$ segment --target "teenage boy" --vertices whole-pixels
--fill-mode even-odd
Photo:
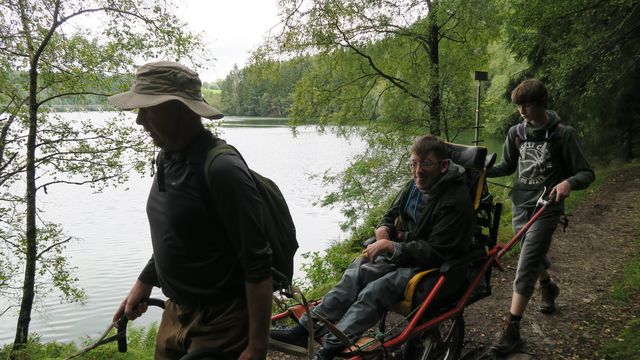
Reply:
[[[547,256],[553,233],[564,211],[564,198],[568,197],[571,191],[584,189],[594,180],[595,175],[585,157],[574,128],[560,123],[560,118],[554,111],[548,110],[548,92],[543,83],[535,79],[528,79],[519,84],[511,93],[511,99],[524,121],[509,129],[503,148],[502,162],[487,170],[487,177],[499,177],[516,173],[515,187],[510,195],[512,202],[512,226],[516,233],[530,220],[536,209],[536,202],[546,189],[546,194],[553,202],[529,229],[521,241],[521,249],[514,284],[510,311],[501,335],[492,346],[492,350],[500,356],[517,351],[522,345],[519,329],[521,319],[535,287],[536,281],[540,282],[540,311],[544,313],[552,313],[556,310],[555,301],[560,291],[558,286],[550,277],[547,270],[551,265]]]

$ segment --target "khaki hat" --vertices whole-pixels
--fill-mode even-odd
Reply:
[[[197,114],[208,119],[220,119],[224,116],[220,111],[206,103],[202,96],[201,89],[202,84],[197,73],[179,63],[168,61],[160,61],[146,64],[140,67],[136,73],[135,79],[130,91],[117,94],[109,97],[109,101],[117,108],[123,110],[129,110],[154,106],[172,100],[181,101]]]

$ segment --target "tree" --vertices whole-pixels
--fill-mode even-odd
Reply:
[[[0,143],[0,183],[2,187],[0,233],[5,249],[10,247],[24,265],[24,277],[14,347],[19,350],[27,341],[32,307],[36,293],[38,276],[46,276],[68,301],[81,299],[84,293],[74,285],[74,278],[63,254],[64,245],[72,238],[64,235],[59,225],[49,223],[38,215],[37,200],[39,193],[56,184],[91,184],[98,188],[123,182],[131,170],[141,170],[142,163],[132,152],[140,151],[143,145],[141,134],[117,118],[101,123],[87,119],[70,122],[46,112],[45,105],[58,98],[73,97],[80,99],[88,95],[103,96],[130,85],[130,77],[116,74],[132,74],[134,63],[143,59],[167,56],[176,59],[191,57],[202,50],[198,37],[187,32],[185,25],[169,11],[174,7],[170,1],[116,0],[0,0],[0,62],[4,70],[0,80],[2,105]],[[17,195],[10,187],[24,180],[24,195]]]
[[[384,196],[409,174],[406,166],[406,147],[416,135],[429,132],[454,140],[458,133],[473,125],[474,93],[473,71],[481,68],[488,62],[487,49],[490,43],[499,38],[500,13],[495,1],[475,2],[456,0],[394,1],[372,0],[315,0],[311,1],[285,0],[280,2],[283,30],[272,37],[261,52],[277,59],[308,55],[311,64],[294,89],[290,118],[293,124],[302,124],[310,120],[318,120],[324,129],[331,125],[364,125],[350,128],[332,128],[338,131],[355,131],[368,142],[366,153],[354,160],[346,171],[339,174],[327,174],[326,180],[340,183],[339,190],[328,195],[323,201],[326,206],[339,203],[345,206],[346,227],[361,223],[367,213],[384,203]]]
[[[423,127],[432,134],[440,135],[442,130],[443,101],[450,89],[458,85],[454,80],[453,73],[464,74],[467,85],[475,63],[482,63],[485,48],[497,23],[491,1],[481,4],[455,0],[399,1],[386,1],[352,0],[348,1],[318,0],[308,2],[292,0],[280,2],[284,27],[283,31],[272,38],[270,44],[276,53],[322,55],[320,60],[334,63],[336,72],[341,71],[343,66],[351,68],[350,73],[336,75],[343,80],[323,86],[323,82],[309,96],[316,96],[319,91],[346,103],[350,103],[360,110],[360,119],[378,120],[381,115],[377,108],[384,103],[386,96],[409,98],[416,108],[427,110],[414,114],[418,117],[407,120],[426,122]],[[457,60],[447,55],[455,52],[464,56]],[[465,69],[449,63],[453,60],[456,65],[465,62]],[[346,61],[335,64],[340,58]],[[340,116],[339,110],[334,115]]]
[[[531,66],[513,79],[512,87],[524,77],[537,76],[547,83],[554,97],[554,106],[563,118],[582,131],[588,145],[598,149],[598,154],[608,154],[629,159],[635,156],[634,145],[639,146],[637,139],[640,132],[640,96],[637,91],[640,75],[640,63],[637,58],[640,51],[640,1],[614,0],[610,1],[590,0],[550,2],[538,0],[512,2],[506,29],[508,48],[512,50],[519,60],[525,61]]]
[[[293,88],[308,67],[306,59],[302,58],[285,61],[262,60],[258,58],[253,63],[241,69],[235,66],[222,83],[222,111],[231,115],[261,116],[282,117],[287,116],[290,110]]]

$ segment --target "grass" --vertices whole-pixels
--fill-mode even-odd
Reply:
[[[622,360],[640,360],[640,319],[636,319],[630,318],[621,333],[613,339],[604,344],[601,351],[607,359]],[[612,292],[613,299],[623,304],[632,304],[640,298],[640,256],[638,256],[626,265],[621,279],[614,285]],[[638,226],[637,247],[640,248],[640,223]]]
[[[157,331],[157,324],[153,324],[148,327],[138,327],[130,326],[127,331],[128,349],[127,353],[119,353],[117,347],[117,342],[114,342],[100,346],[78,357],[81,360],[134,359],[152,359],[154,354],[155,344],[155,339]],[[56,342],[42,343],[37,336],[33,336],[25,348],[13,354],[15,360],[53,360],[64,359],[80,351],[81,349],[94,343],[97,339],[85,338],[80,347],[70,343],[62,343]],[[0,359],[11,359],[11,345],[7,345],[0,349]],[[112,331],[110,335],[114,335],[115,331]]]

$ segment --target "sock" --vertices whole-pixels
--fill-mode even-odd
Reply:
[[[522,316],[513,315],[510,312],[508,321],[511,322],[520,322],[522,318]]]
[[[550,277],[545,278],[547,279],[541,280],[540,279],[540,284],[541,286],[545,286],[549,284],[551,280]]]

